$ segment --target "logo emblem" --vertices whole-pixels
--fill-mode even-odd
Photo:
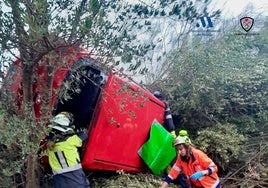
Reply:
[[[213,26],[213,24],[210,17],[200,17],[200,20],[203,28],[207,27],[208,28],[212,28]],[[196,27],[200,28],[198,27],[202,26],[198,23],[196,25]]]
[[[240,23],[243,29],[247,32],[252,28],[254,23],[254,19],[250,17],[244,17],[240,19]]]

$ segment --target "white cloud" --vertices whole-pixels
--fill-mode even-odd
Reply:
[[[266,16],[268,16],[268,1],[266,0],[226,0],[222,1],[214,0],[213,2],[212,0],[211,6],[210,6],[212,10],[219,9],[223,10],[222,11],[222,17],[227,18],[235,17],[244,13],[245,11],[245,9],[249,4],[253,5],[254,10],[253,10],[252,14],[260,14]]]

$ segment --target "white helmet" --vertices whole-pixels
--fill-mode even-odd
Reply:
[[[52,123],[51,125],[48,125],[48,127],[58,130],[62,132],[73,131],[73,130],[70,126],[71,122],[70,120],[65,114],[61,113],[57,115],[53,118]]]
[[[188,136],[177,136],[179,137],[175,138],[174,142],[174,146],[181,144],[187,143],[191,143],[191,142]]]

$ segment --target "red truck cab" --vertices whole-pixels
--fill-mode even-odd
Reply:
[[[88,129],[88,140],[86,141],[82,150],[82,165],[85,170],[102,170],[111,171],[122,170],[128,172],[141,172],[148,169],[145,164],[137,153],[139,149],[148,139],[151,125],[154,120],[163,123],[165,104],[154,96],[153,94],[130,79],[112,71],[108,72],[103,71],[96,61],[88,56],[88,54],[78,53],[69,59],[68,63],[65,67],[61,67],[54,71],[52,86],[53,96],[50,100],[52,116],[62,111],[68,111],[74,114],[74,123],[77,129]],[[34,87],[34,96],[33,100],[36,115],[39,119],[42,115],[41,113],[43,93],[45,92],[44,85],[47,79],[46,74],[47,68],[41,62],[36,72],[37,81]],[[12,66],[14,71],[9,73],[9,78],[16,78],[16,83],[11,84],[10,88],[17,100],[22,95],[21,80],[22,72],[18,61]],[[63,100],[62,95],[70,96]]]

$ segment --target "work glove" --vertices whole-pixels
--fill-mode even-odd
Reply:
[[[191,177],[193,180],[197,180],[202,177],[204,176],[204,172],[202,171],[197,171],[199,172],[195,172]]]
[[[168,165],[165,170],[166,174],[170,174],[168,173],[170,172],[172,167],[170,166],[172,165]]]
[[[176,138],[176,134],[175,131],[171,131],[170,134],[175,138]]]

